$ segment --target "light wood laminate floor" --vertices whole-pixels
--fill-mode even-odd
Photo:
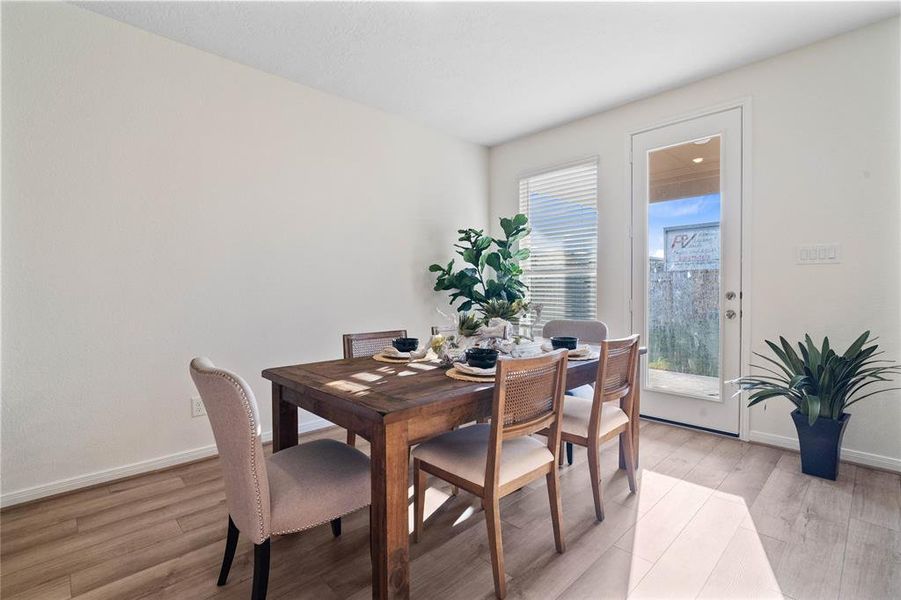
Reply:
[[[562,556],[555,553],[546,492],[542,482],[531,485],[501,501],[501,516],[510,598],[827,598],[901,598],[901,477],[844,463],[838,482],[820,480],[800,474],[797,454],[655,423],[642,423],[640,492],[629,494],[624,471],[616,471],[616,445],[608,444],[602,460],[606,521],[595,522],[584,450],[576,449],[576,463],[560,471],[567,550]],[[5,599],[248,598],[252,564],[251,544],[242,538],[227,587],[215,586],[227,526],[223,487],[216,458],[200,462],[6,510],[0,516],[0,594]],[[493,587],[483,515],[469,495],[449,496],[449,487],[430,479],[423,542],[411,545],[413,598],[492,598]],[[344,535],[334,540],[328,526],[273,540],[269,598],[369,598],[368,511],[362,511],[344,518]],[[334,429],[304,437],[342,437],[344,432]]]

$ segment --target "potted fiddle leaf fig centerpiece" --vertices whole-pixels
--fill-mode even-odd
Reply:
[[[428,270],[436,275],[435,291],[450,291],[450,304],[463,300],[456,307],[461,314],[459,321],[469,331],[495,317],[515,323],[529,307],[524,298],[527,287],[521,280],[522,270],[520,262],[528,258],[530,251],[526,248],[515,248],[516,244],[530,233],[527,216],[518,214],[512,218],[501,218],[500,223],[504,236],[497,238],[487,235],[481,230],[471,228],[458,230],[460,236],[455,247],[465,266],[455,270],[455,258],[446,265],[432,264]],[[469,312],[476,311],[478,318]]]
[[[801,456],[802,472],[834,481],[837,477],[842,437],[851,415],[844,410],[849,406],[877,394],[898,388],[873,389],[868,386],[891,380],[887,376],[901,374],[901,368],[893,361],[874,359],[882,353],[869,337],[871,332],[865,331],[841,355],[832,349],[826,337],[818,348],[808,334],[798,346],[799,354],[786,339],[779,337],[780,344],[766,341],[776,358],[754,353],[775,367],[751,365],[764,373],[740,378],[736,382],[745,390],[750,390],[749,407],[774,397],[786,397],[796,408],[791,414],[798,433]]]

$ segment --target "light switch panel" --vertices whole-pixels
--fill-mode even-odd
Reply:
[[[836,264],[840,262],[840,244],[807,244],[796,247],[796,253],[797,263],[805,265],[816,264]]]

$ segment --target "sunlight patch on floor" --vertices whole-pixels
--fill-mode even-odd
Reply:
[[[639,490],[632,501],[639,507],[636,524],[616,542],[615,547],[630,553],[633,562],[627,588],[628,598],[675,598],[688,597],[719,598],[783,598],[782,593],[767,553],[764,541],[756,531],[747,504],[741,497],[650,471],[643,471]]]
[[[600,550],[594,564],[561,597],[583,597],[586,593],[635,598],[784,598],[771,562],[773,539],[758,534],[744,498],[650,470],[641,470],[638,492],[631,494],[622,471],[605,481],[606,488],[605,501],[621,505],[619,514],[608,509],[608,521],[597,526],[628,529],[612,545]],[[429,486],[425,495],[425,523],[453,498],[449,493]],[[476,505],[453,505],[454,529],[479,513]],[[412,533],[414,521],[412,501],[413,487],[408,490],[410,498],[409,526]],[[562,497],[564,521],[567,517],[567,498]],[[612,521],[624,518],[632,520],[618,525]],[[630,509],[628,515],[621,512],[623,507]]]
[[[464,522],[472,516],[476,511],[474,506],[471,505],[466,508],[454,522],[452,527],[456,527]]]
[[[424,524],[428,522],[429,518],[449,500],[453,497],[448,493],[432,487],[427,487],[425,492],[424,513]],[[415,521],[415,516],[413,500],[413,485],[408,488],[409,507],[408,514],[409,531],[413,533]]]

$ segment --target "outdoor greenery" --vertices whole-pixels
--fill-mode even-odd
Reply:
[[[464,313],[475,309],[485,321],[496,316],[512,321],[528,307],[524,299],[527,288],[521,279],[523,271],[519,263],[529,257],[529,249],[514,249],[515,244],[529,234],[528,219],[524,214],[518,214],[512,218],[500,218],[500,224],[505,237],[495,238],[484,234],[484,231],[470,228],[458,230],[460,236],[455,247],[465,266],[458,270],[454,269],[456,259],[452,259],[446,266],[431,264],[429,271],[436,274],[435,291],[450,291],[450,304],[463,300],[456,307],[459,312]]]
[[[755,352],[755,355],[774,365],[777,369],[759,365],[751,365],[767,374],[744,377],[735,381],[744,389],[752,391],[749,401],[749,407],[773,397],[786,397],[796,406],[800,413],[808,417],[808,422],[811,426],[819,417],[838,420],[847,407],[866,398],[895,388],[884,388],[873,390],[861,395],[861,391],[869,386],[891,380],[886,376],[901,374],[901,368],[893,361],[874,359],[884,353],[869,338],[870,332],[866,331],[855,340],[844,353],[838,354],[830,346],[828,338],[824,337],[822,344],[818,348],[807,334],[803,343],[797,343],[800,354],[781,336],[779,345],[766,339],[767,344],[775,355],[775,359]],[[867,345],[868,339],[872,345]]]
[[[719,322],[716,316],[706,319],[695,319],[687,321],[674,320],[670,322],[651,324],[649,334],[649,368],[701,376],[719,377]]]
[[[719,377],[719,353],[720,319],[719,292],[720,288],[719,269],[700,269],[689,271],[675,271],[667,270],[663,259],[651,257],[649,264],[648,317],[648,330],[649,368],[689,375]]]

